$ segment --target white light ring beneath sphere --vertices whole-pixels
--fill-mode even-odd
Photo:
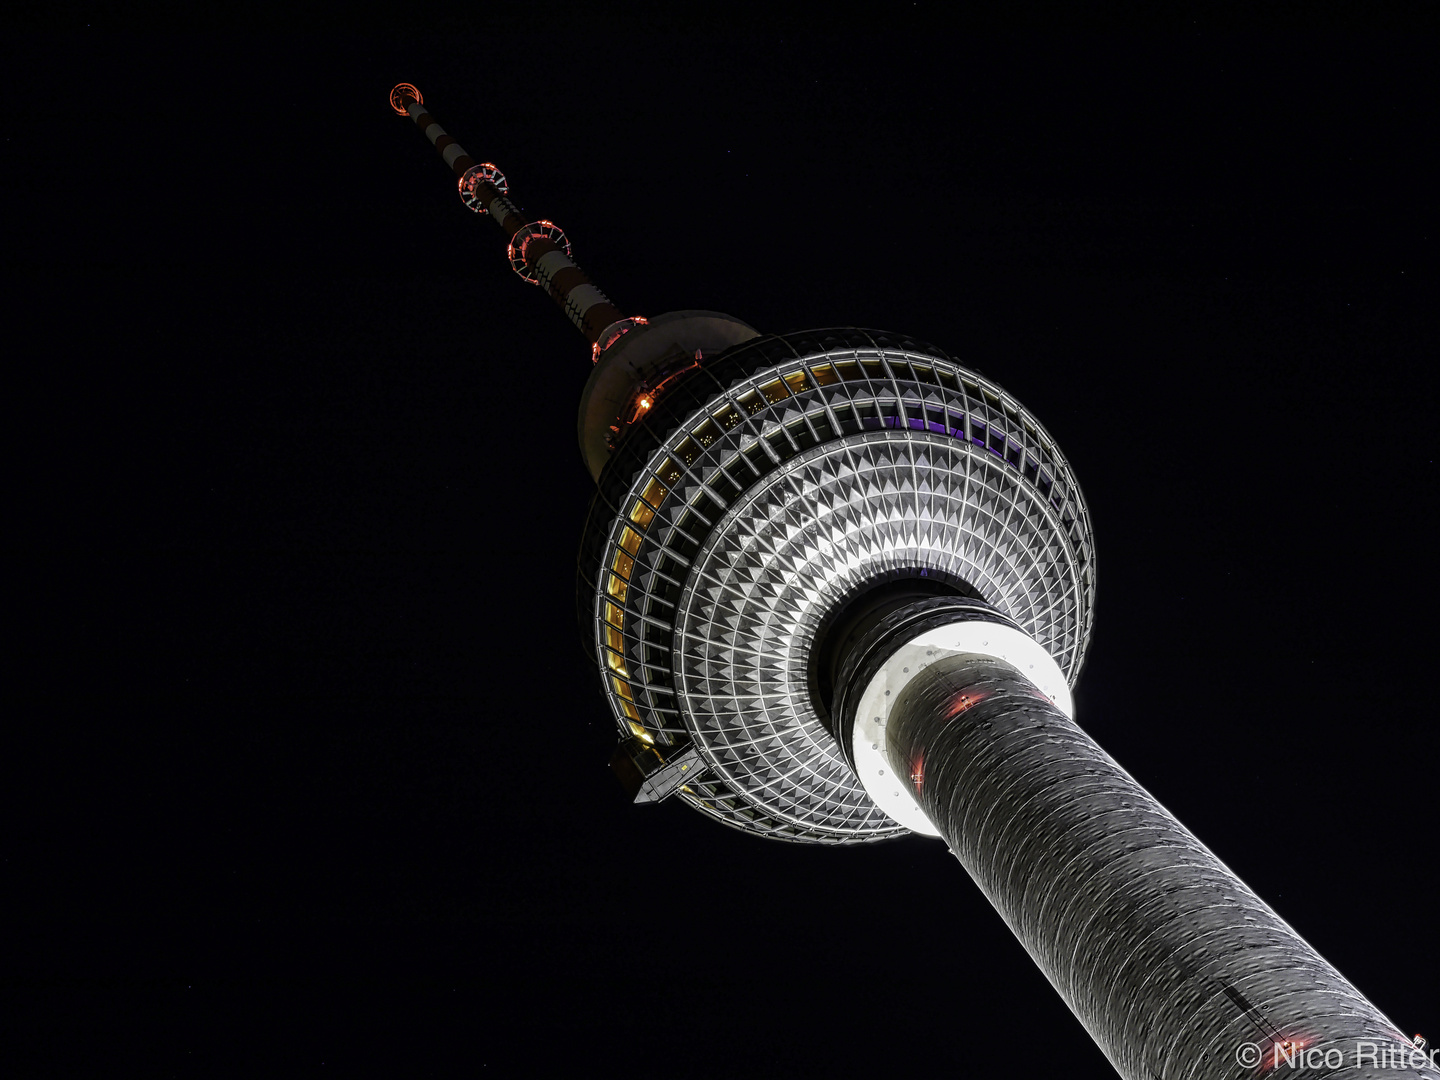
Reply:
[[[1019,630],[999,623],[975,620],[952,623],[928,631],[897,649],[872,679],[858,702],[852,736],[852,747],[856,773],[867,793],[891,819],[919,834],[937,837],[941,835],[924,813],[912,792],[909,777],[897,771],[889,755],[886,731],[890,709],[906,685],[926,667],[944,657],[962,653],[990,656],[1011,665],[1031,682],[1065,715],[1073,719],[1074,707],[1070,688],[1058,664],[1038,642]]]

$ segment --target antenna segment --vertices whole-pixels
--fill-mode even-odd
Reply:
[[[390,105],[400,115],[412,118],[457,176],[460,198],[470,210],[491,217],[507,236],[510,265],[522,279],[544,288],[594,347],[619,335],[626,317],[571,259],[571,245],[563,231],[551,221],[530,219],[508,197],[509,184],[504,175],[493,163],[478,163],[434,119],[424,106],[422,94],[411,84],[400,83],[390,93]]]

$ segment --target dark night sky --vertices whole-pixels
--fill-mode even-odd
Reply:
[[[518,204],[566,227],[580,262],[627,311],[718,308],[770,331],[853,324],[913,333],[1000,381],[1041,418],[1069,454],[1090,502],[1099,544],[1099,622],[1077,694],[1079,723],[1403,1028],[1440,1034],[1435,905],[1436,616],[1437,120],[1433,38],[1248,33],[1175,23],[1144,37],[1069,33],[1045,38],[946,27],[939,11],[918,7],[887,26],[559,19],[288,36],[194,27],[163,34],[90,17],[9,40],[7,71],[36,95],[7,109],[4,177],[10,290],[18,499],[9,526],[23,644],[12,648],[11,727],[36,734],[18,754],[5,867],[21,902],[6,1011],[57,1067],[137,1060],[153,1075],[353,1072],[378,1063],[414,1076],[574,1071],[709,1076],[869,1075],[921,1068],[975,1076],[1038,1061],[1071,1077],[1114,1073],[944,847],[921,838],[847,851],[764,843],[673,805],[629,807],[605,765],[614,735],[573,624],[574,557],[590,491],[573,435],[589,349],[544,295],[513,276],[494,226],[462,209],[446,167],[385,94],[407,79],[470,152],[505,169]]]

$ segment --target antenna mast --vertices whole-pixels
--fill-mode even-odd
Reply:
[[[625,316],[570,258],[571,246],[562,229],[546,219],[531,220],[507,196],[509,185],[504,175],[492,162],[477,163],[434,119],[423,105],[423,96],[412,84],[400,83],[390,93],[390,105],[400,115],[412,118],[457,176],[460,198],[471,211],[490,216],[507,236],[510,265],[521,278],[544,289],[594,347],[594,356],[622,330],[616,325],[627,321]]]

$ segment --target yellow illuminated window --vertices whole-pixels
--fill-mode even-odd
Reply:
[[[741,407],[745,409],[748,414],[752,416],[759,412],[764,408],[765,404],[764,398],[758,393],[751,391],[742,396],[738,399]]]
[[[654,516],[654,510],[644,502],[637,500],[629,515],[629,519],[641,528],[646,528]]]
[[[701,451],[692,439],[686,437],[675,448],[675,455],[686,465],[692,465],[698,457]]]
[[[642,498],[653,507],[660,508],[668,492],[658,479],[651,478],[642,494]]]
[[[855,381],[863,378],[863,374],[856,361],[840,361],[835,364],[835,368],[842,379],[848,381]]]
[[[632,720],[639,721],[639,714],[635,707],[631,702],[622,699],[619,703],[622,713]]]
[[[712,420],[707,420],[694,430],[692,434],[702,447],[709,447],[719,435],[719,429]]]
[[[612,564],[612,568],[623,577],[628,580],[630,577],[634,562],[633,558],[624,552],[617,550],[615,558]]]
[[[619,678],[612,676],[612,682],[616,693],[625,699],[632,699],[632,695],[628,683]]]
[[[621,578],[611,573],[607,585],[607,592],[622,603],[625,601],[628,589],[626,582]]]
[[[777,403],[790,395],[786,389],[784,380],[778,379],[759,387],[760,392],[766,401],[772,404]]]
[[[629,679],[628,670],[624,658],[617,653],[613,652],[607,650],[606,655],[607,664],[609,668],[623,678]]]
[[[667,459],[657,468],[656,472],[660,479],[667,484],[672,484],[679,480],[682,474],[680,468],[674,464],[671,460]],[[651,504],[659,506],[656,502]]]
[[[722,429],[728,430],[739,424],[741,419],[740,414],[734,406],[727,404],[723,409],[714,414],[714,419]]]
[[[811,388],[811,384],[804,371],[790,373],[784,376],[784,380],[792,392],[797,394]]]
[[[623,636],[620,631],[608,625],[604,627],[605,644],[612,649],[623,652]]]
[[[653,736],[641,725],[631,720],[628,725],[634,735],[646,743],[653,744]]]
[[[822,386],[830,385],[840,381],[840,377],[831,365],[822,365],[813,369],[813,374],[817,385]]]
[[[625,526],[622,531],[622,537],[620,542],[620,546],[633,556],[637,552],[641,542],[641,537],[639,533]]]
[[[624,627],[624,615],[622,610],[612,603],[607,601],[604,606],[605,610],[605,618],[609,622],[620,628]]]

